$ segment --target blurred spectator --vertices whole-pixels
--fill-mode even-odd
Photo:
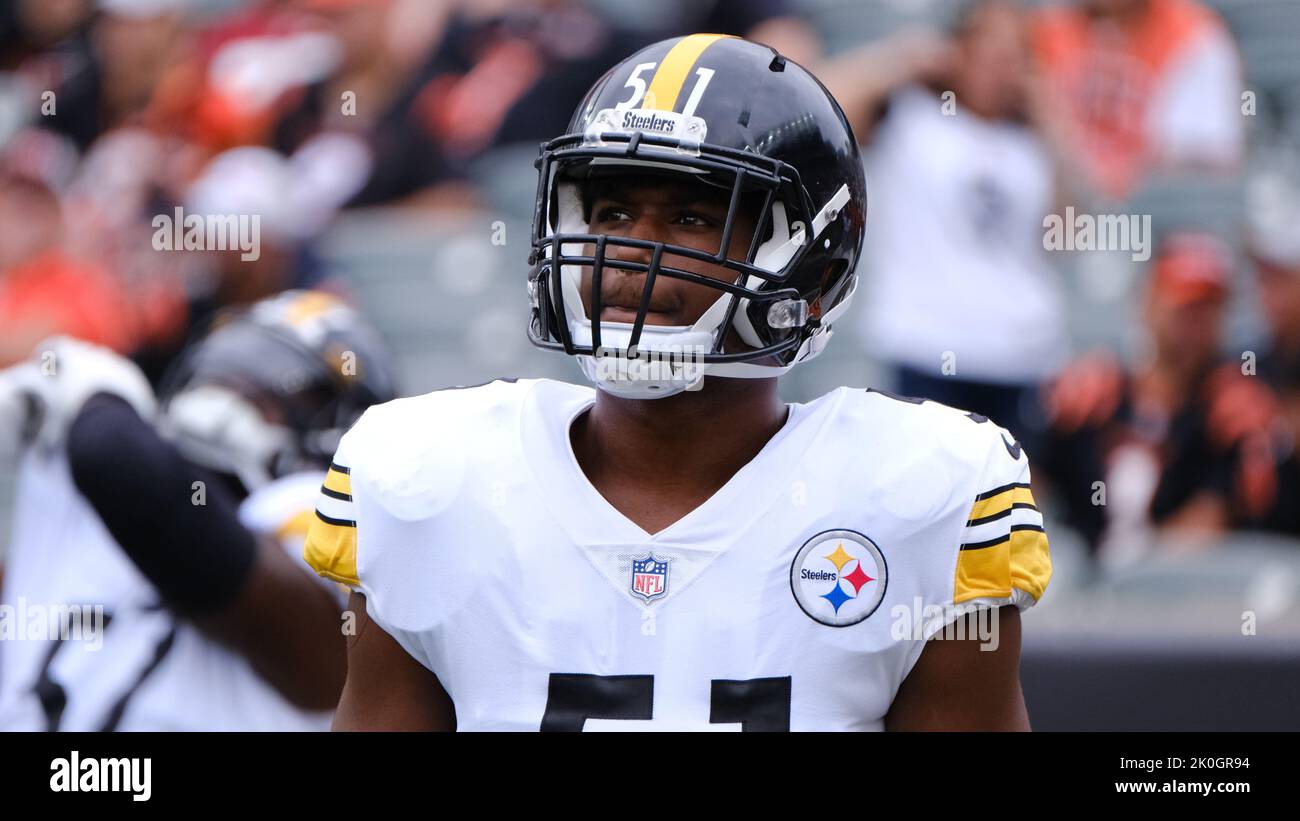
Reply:
[[[773,47],[783,55],[806,67],[814,67],[821,56],[821,43],[815,31],[799,14],[801,10],[796,3],[786,0],[680,0],[655,5],[657,19],[663,22],[654,29],[666,38],[692,32],[705,32],[734,35]]]
[[[1230,33],[1213,12],[1195,0],[1078,0],[1071,5],[1049,7],[1038,18],[1035,33],[1037,56],[1072,128],[1077,155],[1092,189],[1113,199],[1122,199],[1155,170],[1234,169],[1243,153],[1242,83],[1238,54]]]
[[[272,149],[252,146],[231,149],[215,156],[184,194],[181,206],[186,217],[214,218],[247,217],[255,252],[236,246],[185,252],[196,265],[187,281],[186,303],[179,312],[184,318],[183,334],[157,341],[133,357],[155,384],[185,344],[204,335],[219,312],[228,307],[246,306],[283,290],[329,288],[329,273],[315,252],[314,241],[323,233],[341,205],[362,185],[368,165],[364,151],[344,137],[322,134],[287,159]],[[160,215],[171,217],[173,212],[160,208]]]
[[[188,61],[188,32],[182,14],[189,0],[99,0],[99,13],[93,17],[88,33],[77,31],[53,49],[25,65],[23,70],[37,89],[55,91],[56,113],[44,118],[45,125],[72,138],[84,150],[101,134],[117,126],[152,123],[169,115],[168,92],[178,70]]]
[[[1277,403],[1263,381],[1244,374],[1240,360],[1221,357],[1223,318],[1230,287],[1231,257],[1223,243],[1207,235],[1181,234],[1165,238],[1157,255],[1143,317],[1150,344],[1146,359],[1128,370],[1106,354],[1089,355],[1069,365],[1045,392],[1050,427],[1046,446],[1039,453],[1040,476],[1054,484],[1066,522],[1082,533],[1105,560],[1122,563],[1139,555],[1150,543],[1153,528],[1176,530],[1185,536],[1218,534],[1226,528],[1254,523],[1276,504],[1294,505],[1280,496],[1276,461]]]
[[[72,159],[58,151],[59,143],[30,132],[8,146],[0,161],[0,368],[26,357],[40,340],[52,334],[65,334],[126,352],[136,343],[134,317],[110,271],[94,260],[68,253],[64,240],[66,229],[62,205],[56,190]]]
[[[295,151],[306,139],[323,131],[338,130],[363,135],[375,160],[371,176],[352,204],[363,205],[402,199],[433,186],[447,185],[436,204],[463,207],[473,202],[475,193],[464,185],[468,163],[492,147],[517,142],[536,142],[563,133],[571,112],[555,101],[580,98],[608,65],[640,45],[640,35],[624,34],[574,0],[456,3],[434,32],[436,39],[418,64],[408,65],[389,54],[391,3],[381,0],[306,0],[304,6],[316,12],[342,45],[342,57],[331,75],[301,90],[275,126],[273,144],[283,152]],[[345,93],[355,94],[355,113],[341,106]]]
[[[1249,519],[1250,525],[1300,536],[1300,184],[1283,173],[1270,173],[1256,179],[1251,187],[1247,231],[1247,253],[1254,268],[1267,337],[1267,347],[1258,358],[1258,374],[1278,395],[1284,436],[1279,446],[1274,447],[1278,487],[1275,504]]]
[[[299,7],[312,13],[320,30],[331,38],[336,48],[335,64],[327,74],[288,93],[268,136],[271,144],[283,153],[292,153],[312,137],[324,133],[348,133],[362,139],[373,159],[371,175],[357,201],[360,205],[400,199],[424,188],[462,177],[461,172],[450,164],[440,145],[424,127],[413,108],[419,82],[420,65],[398,59],[399,55],[388,48],[394,4],[388,0],[304,0]],[[426,59],[433,45],[427,42],[421,56]]]
[[[1034,453],[1036,387],[1065,358],[1066,344],[1060,284],[1044,252],[1042,220],[1053,206],[1055,169],[1050,148],[1033,123],[1026,80],[1029,64],[1024,15],[1015,2],[984,0],[968,5],[951,36],[916,32],[867,46],[832,62],[823,72],[827,85],[844,105],[857,135],[867,145],[870,227],[865,248],[865,324],[870,353],[881,357],[895,370],[897,390],[985,414],[1011,430]]]
[[[1300,184],[1287,178],[1286,169],[1275,168],[1252,179],[1248,196],[1247,253],[1255,269],[1259,291],[1259,301],[1268,330],[1269,348],[1261,359],[1260,372],[1277,389],[1300,391]],[[1291,174],[1300,173],[1300,168],[1292,168]]]
[[[13,0],[0,5],[0,69],[11,70],[17,68],[34,54],[67,42],[81,30],[92,13],[94,4],[91,0]]]
[[[323,28],[318,17],[285,0],[268,0],[252,3],[198,32],[191,70],[186,80],[192,85],[178,96],[177,104],[188,109],[186,133],[211,153],[235,146],[268,143],[281,107],[291,103],[302,87],[318,82],[337,68],[342,48],[338,40]],[[382,43],[376,46],[375,53],[382,53]]]

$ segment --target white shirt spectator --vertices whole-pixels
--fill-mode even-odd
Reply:
[[[1052,6],[1040,12],[1034,34],[1036,52],[1055,99],[1063,103],[1080,162],[1094,188],[1115,200],[1128,196],[1152,171],[1169,169],[1232,168],[1241,160],[1244,148],[1241,69],[1236,47],[1227,29],[1214,13],[1195,0],[1149,0],[1139,17],[1114,19],[1090,17],[1080,5]]]
[[[969,113],[944,114],[939,97],[919,87],[908,87],[894,94],[867,155],[869,216],[864,258],[866,336],[873,355],[938,376],[942,373],[966,380],[1022,386],[1048,376],[1065,357],[1066,343],[1059,278],[1045,260],[1042,223],[1053,202],[1053,166],[1047,148],[1030,129],[1010,122],[984,120]],[[945,361],[952,361],[956,371],[940,371]]]

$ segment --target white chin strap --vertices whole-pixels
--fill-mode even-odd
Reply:
[[[635,359],[619,355],[576,357],[585,376],[602,390],[618,397],[632,399],[653,399],[674,395],[683,391],[697,389],[701,386],[706,368],[701,359],[702,353],[711,350],[714,335],[706,331],[698,331],[686,326],[666,326],[644,325]],[[601,322],[602,348],[620,352],[629,348],[633,327],[631,323]],[[571,322],[570,331],[575,344],[582,346],[593,345],[591,322],[584,319]]]

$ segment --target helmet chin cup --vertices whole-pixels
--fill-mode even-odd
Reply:
[[[627,399],[659,399],[701,387],[707,367],[701,359],[713,344],[713,333],[692,330],[687,326],[666,326],[644,325],[634,357],[628,354],[633,327],[631,323],[601,322],[602,345],[595,356],[579,354],[576,358],[583,373],[598,389],[615,396]],[[577,346],[593,345],[592,325],[588,319],[573,319],[569,330]]]

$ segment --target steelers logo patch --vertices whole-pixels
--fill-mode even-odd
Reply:
[[[798,551],[791,564],[790,583],[795,600],[807,615],[818,622],[832,627],[845,627],[861,622],[877,609],[884,597],[887,580],[887,565],[882,552],[869,538],[855,531],[839,529],[823,531],[810,538]]]

